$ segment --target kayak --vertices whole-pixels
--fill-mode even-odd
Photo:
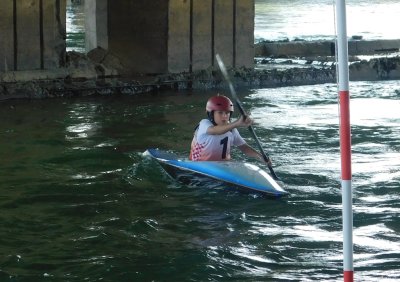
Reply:
[[[192,182],[199,182],[199,178],[214,181],[212,182],[221,183],[228,188],[232,188],[251,193],[259,193],[268,196],[277,197],[281,197],[289,194],[266,172],[256,165],[245,162],[229,161],[193,161],[183,158],[179,158],[176,154],[157,149],[148,149],[144,154],[150,156],[157,161],[166,172],[173,178],[185,183]]]

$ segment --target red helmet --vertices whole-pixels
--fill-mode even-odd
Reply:
[[[233,104],[231,100],[227,97],[222,95],[219,95],[209,98],[206,105],[206,110],[207,112],[218,111],[228,111],[233,112],[234,110]]]

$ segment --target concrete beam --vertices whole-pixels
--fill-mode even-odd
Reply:
[[[215,54],[219,54],[224,61],[226,66],[233,66],[233,59],[234,51],[233,53],[234,37],[234,7],[233,5],[234,1],[230,0],[219,0],[214,2],[214,46]],[[213,65],[218,65],[214,57],[214,61]]]
[[[263,42],[256,44],[256,49],[255,56],[301,56],[305,57],[316,56],[335,56],[335,41],[295,41],[293,42],[273,42],[263,43]],[[400,49],[400,40],[397,39],[393,40],[350,40],[348,43],[348,49],[349,55],[371,55],[394,52],[398,52]]]
[[[14,31],[13,27],[14,25],[13,20],[14,22],[13,15],[13,0],[2,0],[0,7],[0,35],[1,33],[0,40],[0,72],[14,70]]]
[[[16,57],[17,61],[16,70],[35,70],[41,68],[41,46],[40,13],[40,0],[16,0],[16,33],[17,55]]]
[[[193,0],[192,19],[192,26],[193,24],[192,33],[192,69],[193,71],[205,69],[211,66],[213,63],[214,58],[213,57],[214,53],[213,48],[213,34],[212,36],[213,23],[212,19],[213,15],[213,0]]]
[[[254,66],[254,26],[255,10],[254,1],[242,0],[236,0],[236,17],[235,45],[234,56],[235,60],[234,65],[236,67],[247,67],[249,68]]]
[[[66,0],[2,0],[0,7],[0,71],[18,71],[27,70],[54,69],[64,66],[65,61],[66,9]]]
[[[50,1],[42,1],[43,17],[42,34],[43,40],[41,48],[42,48],[42,52],[43,60],[41,68],[44,69],[53,69],[63,67],[65,62],[66,38],[66,0]]]
[[[86,53],[93,49],[100,47],[104,49],[108,49],[108,0],[98,0],[94,1],[85,1],[85,45]]]
[[[112,53],[117,55],[128,70],[133,73],[164,73],[168,72],[167,63],[167,53],[168,19],[168,7],[169,1],[165,0],[139,1],[128,0],[126,1],[108,1],[109,13],[109,49]]]
[[[174,0],[170,0],[168,11],[168,71],[173,73],[175,72],[190,71],[191,52],[190,27],[190,1]]]

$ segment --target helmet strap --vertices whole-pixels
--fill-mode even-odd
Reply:
[[[207,115],[209,120],[211,121],[214,126],[218,125],[215,123],[214,116],[214,111],[208,112],[210,111],[207,111]]]

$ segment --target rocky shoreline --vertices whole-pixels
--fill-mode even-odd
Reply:
[[[102,49],[94,49],[86,55],[75,52],[67,52],[67,64],[65,68],[54,71],[36,71],[0,73],[0,100],[17,99],[39,99],[61,97],[70,97],[100,95],[127,95],[171,89],[179,90],[188,89],[218,89],[228,87],[218,69],[212,68],[198,72],[147,76],[129,76],[119,75],[125,71],[117,58]],[[261,88],[332,83],[336,83],[336,65],[333,58],[329,56],[320,56],[298,57],[282,56],[278,58],[272,56],[268,57],[255,57],[255,68],[248,69],[244,68],[230,69],[229,72],[235,87]],[[350,67],[350,80],[354,81],[367,80],[367,81],[400,79],[400,57],[396,54],[374,57],[368,60],[364,59],[353,58]]]

